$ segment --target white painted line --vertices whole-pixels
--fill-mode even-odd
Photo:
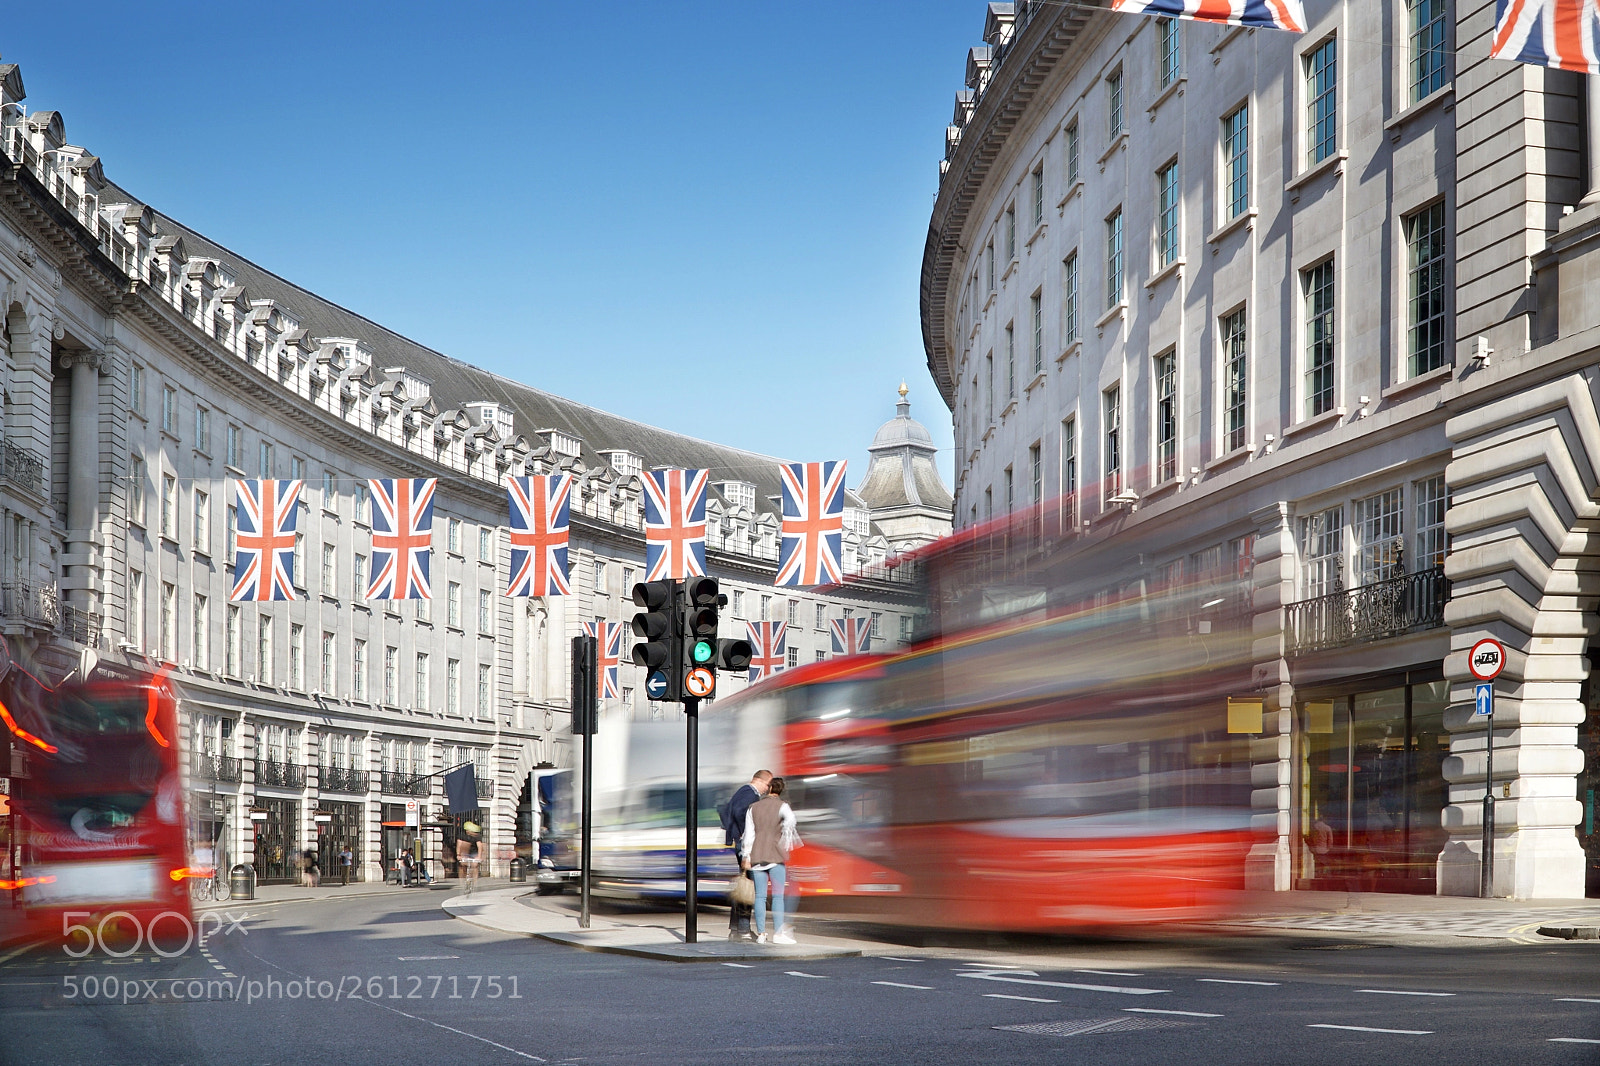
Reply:
[[[1357,992],[1364,993],[1434,997],[1453,997],[1455,993],[1441,992],[1371,989],[1358,989]]]
[[[531,1061],[546,1062],[544,1058],[501,1044],[482,1036],[451,1027],[435,1021],[405,1012],[374,999],[365,999],[369,1004],[417,1021],[481,1042]]]
[[[922,959],[888,956],[877,956],[877,958],[889,961],[893,961],[911,963],[921,962],[927,960]]]
[[[1391,1029],[1323,1023],[1312,1023],[1307,1027],[1362,1032],[1403,1035],[1432,1035],[1433,1031]]]
[[[1280,982],[1261,981],[1234,979],[1198,979],[1202,983],[1222,983],[1227,984],[1272,987],[1278,986]]]
[[[792,976],[817,979],[827,979],[825,975],[815,975],[798,971],[786,971],[786,974]]]
[[[932,990],[933,986],[927,986],[887,981],[874,981],[873,984],[878,985],[908,989],[919,990]]]
[[[984,994],[984,998],[994,998],[1035,1003],[1054,1004],[1060,1000],[996,993],[990,993]]]
[[[1076,969],[1072,972],[1111,976],[1122,976],[1126,977],[1143,976],[1143,973],[1115,971],[1109,971],[1094,969]]]
[[[733,962],[725,962],[721,964],[728,967],[743,968],[754,968],[752,964],[745,964]]]
[[[959,977],[1038,986],[1063,988],[1086,991],[1139,995],[1163,994],[1171,991],[1163,989],[1083,984],[1024,978],[1010,975],[991,972],[967,972],[956,975]]]
[[[1220,1014],[1190,1011],[1147,1008],[1121,1008],[1126,1012],[1167,1015],[1175,1015],[1193,1017],[1216,1018],[1225,1016]]]
[[[457,955],[426,955],[422,956],[407,956],[397,957],[399,961],[427,961],[450,960],[461,958]]]
[[[1570,1038],[1562,1037],[1560,1038],[1548,1038],[1548,1042],[1563,1042],[1589,1044],[1600,1044],[1600,1039],[1576,1038]]]
[[[1560,998],[1555,1002],[1570,1002],[1596,1004],[1600,1003],[1600,999],[1588,998]]]

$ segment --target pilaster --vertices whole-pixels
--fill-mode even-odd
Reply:
[[[1294,596],[1296,558],[1292,526],[1293,505],[1281,501],[1251,513],[1256,529],[1253,552],[1252,581],[1253,609],[1252,682],[1264,699],[1263,732],[1250,743],[1252,825],[1258,837],[1246,860],[1246,885],[1253,890],[1287,891],[1291,886],[1292,862],[1292,743],[1293,693],[1286,655],[1283,606]]]

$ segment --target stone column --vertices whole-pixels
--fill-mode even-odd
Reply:
[[[83,352],[61,357],[61,365],[71,370],[66,551],[61,585],[70,602],[86,612],[98,614],[103,587],[98,505],[100,493],[99,378],[107,363],[103,353]]]
[[[1281,501],[1251,514],[1257,528],[1253,557],[1253,689],[1264,697],[1263,732],[1251,743],[1252,825],[1258,835],[1246,861],[1246,885],[1253,890],[1288,891],[1292,886],[1293,861],[1292,786],[1292,751],[1293,693],[1287,661],[1284,606],[1294,598],[1296,558],[1292,525],[1293,507]]]
[[[1600,76],[1591,75],[1585,78],[1585,107],[1587,126],[1588,165],[1586,179],[1586,194],[1580,203],[1584,205],[1600,203]]]

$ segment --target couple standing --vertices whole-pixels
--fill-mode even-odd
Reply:
[[[728,847],[737,845],[742,877],[747,870],[754,877],[755,889],[753,933],[757,943],[796,944],[790,928],[785,925],[786,864],[790,851],[800,845],[793,811],[782,798],[785,788],[784,781],[767,770],[760,770],[730,799],[722,822]],[[745,935],[740,928],[742,905],[733,904],[730,915],[730,939],[740,939]],[[773,934],[769,937],[766,931],[766,914],[769,883],[773,898]]]

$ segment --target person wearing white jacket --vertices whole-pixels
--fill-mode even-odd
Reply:
[[[741,867],[752,871],[755,883],[754,929],[758,943],[796,944],[793,934],[785,925],[786,864],[791,850],[800,845],[794,812],[782,798],[785,786],[781,776],[771,779],[768,795],[750,806],[746,814],[740,852]],[[769,939],[765,927],[768,887],[770,882],[773,899],[773,933]]]

